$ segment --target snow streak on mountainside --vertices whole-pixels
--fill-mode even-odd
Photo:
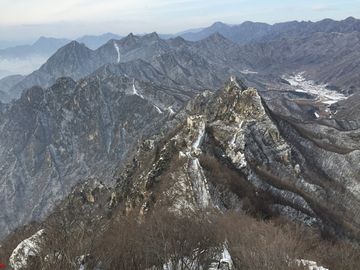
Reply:
[[[120,53],[118,45],[117,46],[116,42],[114,42],[114,45],[118,55],[117,59],[117,63],[121,62],[120,61]]]
[[[138,96],[143,99],[147,100],[143,95],[139,94],[135,87],[135,77],[133,80],[133,94]],[[159,113],[162,113],[161,109],[150,101],[148,100],[155,108]]]
[[[142,98],[145,98],[143,96],[138,93],[135,87],[135,77],[133,80],[133,94],[138,96]]]

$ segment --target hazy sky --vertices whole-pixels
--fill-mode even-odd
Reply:
[[[295,20],[318,21],[327,18],[342,20],[350,16],[360,19],[360,0],[307,0],[297,1],[291,0],[197,0],[193,1],[181,0],[77,0],[0,0],[0,40],[17,40],[36,39],[41,36],[73,39],[88,34],[98,35],[110,32],[124,36],[131,32],[135,34],[140,33],[149,33],[155,31],[162,34],[179,32],[191,28],[207,27],[217,21],[230,24],[239,24],[246,21],[273,23]]]

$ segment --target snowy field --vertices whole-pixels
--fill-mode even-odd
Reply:
[[[296,92],[301,92],[311,94],[317,96],[317,101],[319,101],[325,104],[330,105],[339,101],[347,99],[348,98],[344,95],[336,91],[332,90],[326,89],[326,85],[317,85],[311,80],[306,81],[304,77],[303,76],[304,72],[300,72],[300,73],[293,75],[295,76],[283,75],[282,78],[288,81]]]

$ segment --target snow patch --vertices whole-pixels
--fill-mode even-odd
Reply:
[[[193,140],[191,152],[192,153],[196,155],[200,153],[201,152],[200,148],[199,148],[205,137],[205,116],[203,115],[192,115],[187,117],[187,125],[191,130],[194,135],[195,139]]]
[[[332,100],[322,101],[322,103],[329,105],[331,105],[343,99],[337,99],[339,100],[334,99]]]
[[[157,106],[154,104],[152,104],[159,113],[162,113],[161,109]]]
[[[232,260],[231,256],[226,247],[224,247],[224,249],[222,253],[222,259],[228,260]]]
[[[45,233],[44,229],[40,230],[29,238],[28,238],[23,241],[15,248],[10,257],[10,265],[14,270],[26,268],[29,256],[34,256],[39,253],[40,249],[40,245],[42,241],[41,237],[45,234]]]
[[[211,204],[211,200],[209,192],[208,184],[198,159],[196,158],[195,158],[189,161],[189,177],[191,180],[191,186],[195,201],[195,202],[199,208],[206,208],[210,206]]]
[[[186,151],[180,151],[179,156],[183,158],[187,158],[188,162],[184,166],[186,176],[185,176],[190,194],[190,200],[196,208],[201,209],[207,208],[213,205],[211,199],[207,180],[204,173],[197,156],[201,154],[201,150],[200,148],[206,134],[205,129],[205,117],[202,115],[192,115],[187,117],[187,125],[190,130],[190,134],[189,137],[193,137],[191,144],[188,146]],[[184,181],[182,180],[178,178],[178,181]]]
[[[204,133],[204,129],[200,129],[202,130],[199,130],[199,133],[196,139],[193,143],[192,147],[195,151],[195,149],[200,149],[199,147],[201,143],[203,140],[205,134]],[[205,123],[201,123],[203,124],[201,125],[205,127]]]
[[[171,107],[168,107],[169,112],[170,110],[170,114],[174,114],[176,113],[172,110],[172,106],[170,106]]]
[[[138,93],[135,87],[135,77],[133,80],[133,94],[136,95],[137,95],[144,99],[144,97],[140,94]]]
[[[327,268],[325,268],[321,266],[317,266],[317,263],[315,261],[311,261],[302,259],[300,260],[296,260],[296,261],[299,267],[300,265],[301,267],[301,264],[304,266],[308,267],[309,270],[330,270]]]
[[[146,100],[153,106],[154,106],[158,113],[161,113],[159,114],[163,113],[161,109],[156,105],[152,102],[139,93],[138,92],[135,87],[135,77],[133,80],[133,95],[136,95],[140,97],[145,100]]]
[[[241,73],[246,74],[256,74],[259,72],[250,71],[247,69],[245,70],[240,71]]]
[[[235,82],[236,87],[237,86],[240,90],[241,88],[238,83],[237,84],[236,77],[235,76],[231,76],[231,80],[234,84]]]
[[[247,162],[245,156],[245,154],[240,151],[240,149],[244,149],[245,145],[244,144],[244,136],[242,131],[242,127],[243,121],[241,121],[238,126],[238,130],[233,136],[232,140],[229,142],[228,147],[226,150],[226,154],[232,161],[235,166],[239,169],[243,168],[247,166]],[[240,141],[237,146],[236,142],[237,138]]]
[[[116,42],[114,42],[114,46],[116,50],[118,55],[117,59],[117,63],[121,62],[120,61],[120,53],[118,45],[117,46]]]

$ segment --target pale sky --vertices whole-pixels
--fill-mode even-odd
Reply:
[[[163,34],[175,33],[192,28],[207,27],[218,21],[230,24],[239,24],[245,21],[273,23],[296,20],[301,21],[317,21],[327,18],[342,20],[350,16],[360,19],[360,0],[304,0],[300,1],[280,0],[199,0],[192,1],[184,0],[75,0],[0,0],[0,40],[22,40],[37,39],[41,36],[74,39],[86,35],[99,35],[109,32],[120,35],[125,36],[131,32],[137,34],[156,32]]]

